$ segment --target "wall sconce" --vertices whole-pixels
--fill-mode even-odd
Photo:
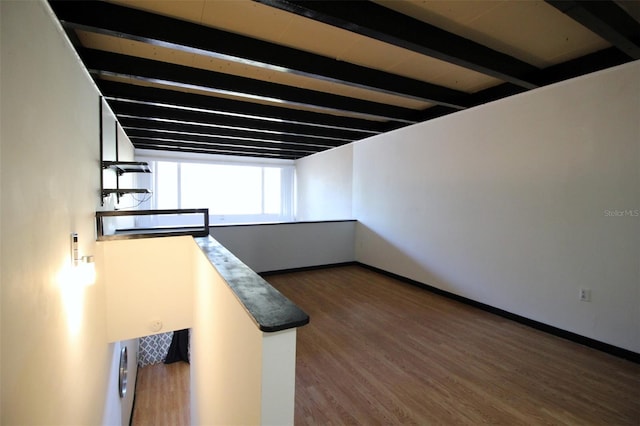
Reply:
[[[72,273],[74,281],[85,286],[89,286],[95,283],[96,276],[94,256],[79,256],[78,247],[78,233],[71,233],[71,250],[72,264],[73,268]]]

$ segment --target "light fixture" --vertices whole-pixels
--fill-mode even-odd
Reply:
[[[89,286],[95,283],[96,276],[94,256],[90,255],[80,257],[78,249],[78,233],[71,233],[71,255],[73,270],[72,272],[74,281],[80,285]]]

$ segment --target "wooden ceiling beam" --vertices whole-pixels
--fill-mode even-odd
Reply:
[[[145,104],[108,99],[108,104],[119,119],[123,117],[143,117],[149,119],[166,120],[191,123],[198,123],[202,125],[219,126],[242,129],[252,129],[256,131],[275,132],[289,134],[295,136],[325,139],[329,142],[333,140],[342,142],[360,139],[355,133],[337,129],[306,126],[282,122],[258,120],[244,117],[227,116],[200,111],[164,106]]]
[[[198,54],[322,80],[433,103],[457,109],[464,109],[465,105],[460,102],[464,97],[464,92],[419,80],[401,76],[296,49],[201,25],[105,2],[85,1],[52,1],[51,6],[65,27],[83,30]]]
[[[306,152],[261,148],[253,145],[241,146],[223,143],[217,144],[198,143],[182,140],[174,140],[168,139],[131,137],[130,139],[136,149],[144,149],[167,150],[183,152],[193,152],[213,154],[230,155],[291,159],[297,159],[314,153],[312,152]]]
[[[236,96],[257,101],[267,101],[291,106],[312,108],[329,113],[356,115],[373,119],[391,120],[410,124],[418,121],[419,112],[411,109],[291,86],[195,68],[110,52],[86,48],[79,51],[81,59],[93,75],[133,79],[143,82],[151,82],[181,88],[208,91],[215,94]]]
[[[634,60],[640,59],[640,22],[637,21],[613,1],[591,0],[587,1],[561,0],[544,0],[549,4],[570,17],[588,29],[606,40]]]
[[[538,68],[520,60],[411,17],[384,7],[370,1],[346,1],[278,0],[253,0],[261,3],[381,41],[473,70],[528,89],[536,88],[538,86],[528,77],[537,72]]]
[[[258,148],[275,152],[282,152],[286,151],[300,153],[305,155],[319,152],[325,149],[321,147],[315,147],[270,141],[246,140],[229,137],[215,137],[208,135],[204,135],[169,132],[160,130],[134,129],[128,129],[127,134],[130,139],[142,139],[162,141],[171,141],[177,144],[197,144],[209,146],[224,146],[229,149],[234,148],[245,149]]]
[[[312,127],[324,127],[339,130],[343,130],[345,134],[352,134],[355,139],[381,133],[383,129],[380,122],[301,110],[217,97],[124,83],[106,80],[98,80],[97,84],[101,92],[106,98],[113,99],[134,101],[142,103],[170,105],[190,109],[200,110],[218,114],[242,117],[265,121],[276,121]]]
[[[314,149],[320,148],[324,149],[339,146],[349,142],[311,137],[294,135],[278,132],[269,132],[255,131],[252,129],[236,128],[225,126],[208,126],[197,123],[192,123],[178,122],[166,120],[155,120],[142,117],[125,117],[119,116],[118,120],[129,137],[131,132],[142,130],[147,131],[159,131],[181,135],[189,135],[204,136],[214,138],[223,138],[236,139],[242,141],[268,142],[272,143],[287,144],[293,146],[308,147]]]
[[[211,155],[220,155],[246,157],[257,158],[269,158],[283,160],[294,160],[304,157],[300,155],[288,155],[280,153],[266,153],[257,151],[253,152],[240,152],[232,150],[213,148],[189,147],[181,147],[170,145],[164,145],[148,144],[143,141],[137,141],[136,149],[152,150],[167,151],[183,153],[193,153]]]

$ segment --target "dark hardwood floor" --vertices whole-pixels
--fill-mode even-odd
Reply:
[[[336,268],[268,276],[267,280],[306,311],[311,317],[310,324],[298,329],[296,379],[295,425],[470,425],[487,424],[510,425],[640,425],[640,365],[545,333],[398,281],[356,265]],[[133,425],[188,425],[188,365],[180,363],[140,371]],[[154,400],[143,403],[142,392]]]
[[[545,333],[395,280],[358,266],[336,268],[270,276],[266,279],[310,315],[310,324],[298,330],[295,415],[295,424],[351,424],[366,425],[389,424],[499,424],[640,425],[640,365]]]

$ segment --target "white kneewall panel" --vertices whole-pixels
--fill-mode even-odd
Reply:
[[[354,144],[353,168],[354,217],[359,221],[356,233],[356,260],[534,320],[640,353],[640,216],[640,62],[636,62],[567,81],[361,141]],[[578,300],[579,288],[591,289],[591,303]]]
[[[215,226],[210,228],[210,234],[254,271],[259,272],[275,271],[305,267],[351,262],[355,260],[354,242],[356,225],[356,221],[333,221],[331,222],[309,222],[236,226]]]

